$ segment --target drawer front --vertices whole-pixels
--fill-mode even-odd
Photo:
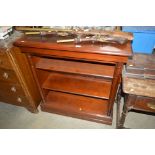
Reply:
[[[25,94],[21,86],[17,84],[6,83],[0,82],[0,93],[4,92],[4,93],[8,94],[15,95],[25,96]]]
[[[14,69],[13,68],[7,55],[4,53],[5,54],[0,54],[0,68],[10,69]]]
[[[13,70],[1,69],[0,70],[0,82],[14,83],[19,83],[19,82],[15,73]]]
[[[27,100],[24,92],[20,86],[18,85],[11,84],[5,83],[0,82],[0,101],[1,101],[13,104],[22,106],[26,104],[28,104],[28,100]]]
[[[145,111],[151,112],[155,112],[155,98],[143,97],[139,97],[141,96],[137,97],[136,101],[134,105],[134,109]]]
[[[13,96],[9,94],[7,94],[7,97],[5,96],[6,94],[2,92],[0,95],[0,101],[3,102],[15,105],[19,106],[28,107],[26,106],[30,103],[29,102],[25,96],[18,96],[20,95],[16,96],[15,95]]]

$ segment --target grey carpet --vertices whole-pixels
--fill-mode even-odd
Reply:
[[[26,110],[25,108],[14,106],[0,102],[0,128],[3,129],[114,129],[115,127],[116,119],[115,115],[116,111],[114,105],[114,117],[112,126],[102,124],[88,121],[69,117],[43,112],[39,109],[39,113],[37,114],[33,114]],[[151,116],[143,114],[139,114],[131,112],[130,112],[127,117],[125,125],[126,127],[131,128],[143,129],[148,128],[155,128],[155,116]]]

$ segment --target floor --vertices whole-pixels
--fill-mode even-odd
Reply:
[[[116,120],[115,114],[116,110],[116,104],[114,107],[114,117],[112,126],[83,120],[54,114],[43,112],[39,109],[39,113],[37,114],[33,114],[26,110],[25,108],[14,106],[0,102],[0,128],[5,129],[113,129],[115,128]],[[152,116],[143,114],[139,114],[132,112],[130,112],[126,120],[125,125],[127,128],[138,129],[143,129],[150,128],[154,129],[155,127],[155,116]]]

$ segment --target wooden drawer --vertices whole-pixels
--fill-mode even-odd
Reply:
[[[134,106],[134,109],[145,111],[151,112],[155,112],[155,98],[144,97],[138,96],[136,99]]]
[[[2,54],[1,52],[0,57],[0,68],[10,69],[14,69],[13,68],[7,55],[4,53]]]
[[[28,100],[26,98],[25,94],[22,89],[19,85],[11,84],[0,82],[0,100],[4,102],[17,105],[22,106],[28,104]]]
[[[29,102],[25,96],[14,96],[16,95],[12,96],[9,94],[8,93],[6,98],[5,94],[6,95],[3,91],[0,95],[0,99],[2,103],[3,102],[15,105],[20,106],[27,107],[29,104]]]
[[[46,98],[46,102],[41,105],[41,107],[43,111],[52,112],[56,113],[70,116],[74,116],[78,118],[85,117],[85,119],[97,121],[97,120],[101,122],[105,122],[105,117],[107,114],[108,104],[108,100],[99,99],[88,97],[77,95],[70,94],[58,92],[50,91],[47,96]],[[104,120],[102,119],[104,118]]]
[[[72,73],[77,74],[87,75],[96,76],[102,77],[113,78],[114,71],[115,67],[114,65],[106,64],[96,63],[92,63],[76,61],[67,60],[55,59],[41,58],[37,57],[33,57],[33,60],[36,64],[36,68],[48,70],[60,72]]]
[[[25,96],[25,94],[21,86],[17,84],[9,83],[0,82],[0,93],[2,93],[2,92],[7,94],[14,95]]]
[[[42,86],[44,89],[48,89],[51,90],[64,92],[76,94],[88,96],[101,98],[108,99],[110,94],[111,85],[111,81],[106,80],[102,78],[94,78],[79,76],[75,75],[77,76],[66,74],[51,73],[45,81]]]
[[[18,83],[19,83],[19,82],[16,75],[14,71],[12,70],[2,69],[1,67],[0,72],[0,82],[1,82],[16,83],[14,84]]]

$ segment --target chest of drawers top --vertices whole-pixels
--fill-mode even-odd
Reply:
[[[4,40],[0,40],[0,55],[1,53],[1,52],[5,51],[7,49],[11,48],[13,44],[14,41],[22,37],[23,35],[23,34],[17,31],[15,31],[10,37]]]

